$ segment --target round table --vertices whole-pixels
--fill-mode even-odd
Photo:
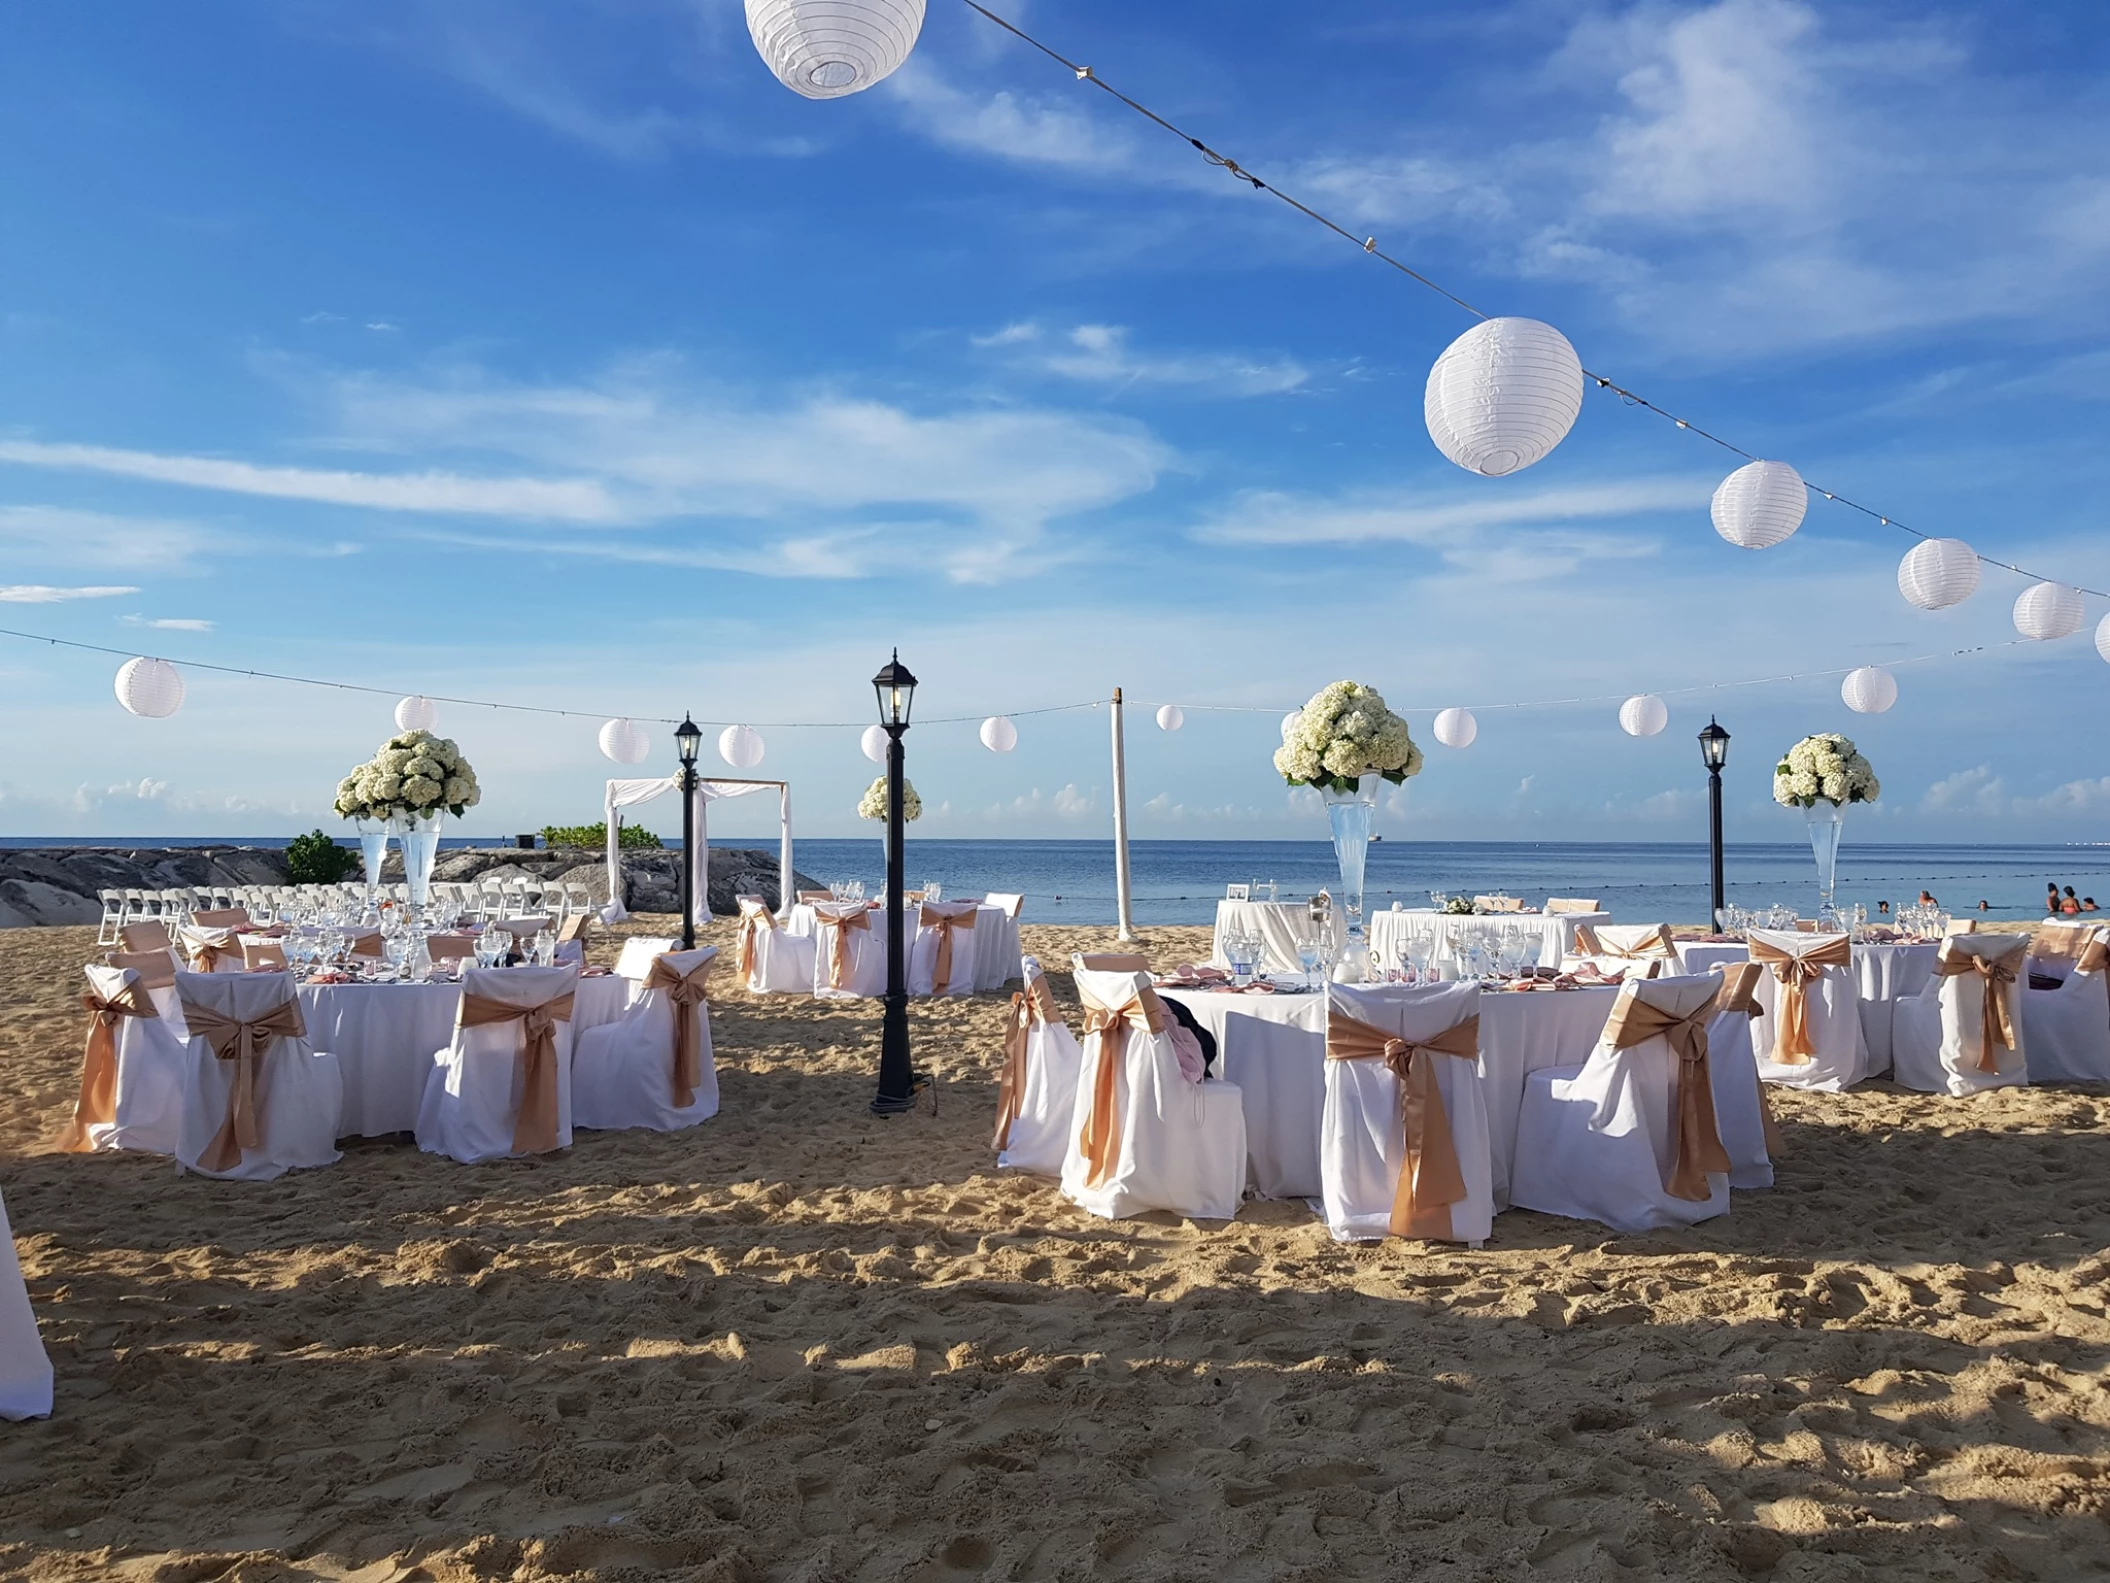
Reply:
[[[983,992],[1000,990],[1011,980],[1022,978],[1020,922],[1001,907],[984,904],[977,907],[974,930],[974,991]],[[784,917],[783,932],[796,937],[813,937],[819,930],[813,903],[796,903]],[[916,927],[914,904],[906,904],[903,917],[911,945]],[[883,912],[883,902],[871,902],[870,907]],[[883,919],[875,918],[873,927],[883,929]]]
[[[1558,969],[1564,956],[1573,952],[1576,926],[1610,923],[1611,915],[1607,912],[1541,914],[1537,913],[1448,914],[1429,909],[1401,909],[1376,912],[1369,920],[1370,945],[1389,966],[1397,961],[1401,947],[1409,940],[1425,938],[1436,942],[1431,964],[1444,971],[1456,967],[1456,942],[1466,928],[1501,934],[1527,933],[1537,941],[1536,963]]]
[[[1919,994],[1932,980],[1939,942],[1858,943],[1852,947],[1859,1015],[1869,1057],[1868,1076],[1880,1075],[1892,1065],[1893,1018],[1896,1002]],[[1720,965],[1740,963],[1749,959],[1748,947],[1740,942],[1695,941],[1678,943],[1677,952],[1683,972],[1694,974],[1710,972]]]
[[[1258,937],[1262,943],[1261,972],[1297,975],[1303,971],[1297,952],[1297,940],[1313,936],[1317,927],[1311,917],[1309,901],[1274,902],[1226,899],[1218,901],[1212,945],[1212,965],[1227,968],[1231,965],[1223,952],[1222,941],[1233,930]],[[1338,906],[1326,929],[1337,948],[1345,934]]]

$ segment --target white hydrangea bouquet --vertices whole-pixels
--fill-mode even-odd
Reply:
[[[1421,772],[1424,756],[1411,738],[1406,722],[1389,710],[1378,691],[1351,681],[1339,681],[1321,690],[1283,724],[1282,743],[1273,756],[1274,765],[1288,783],[1353,792],[1360,777],[1373,772],[1396,785]]]
[[[883,822],[888,816],[887,778],[883,774],[875,779],[863,794],[857,808],[858,817]],[[905,821],[911,822],[920,818],[922,807],[920,799],[912,784],[903,779],[903,813]]]
[[[1879,798],[1880,784],[1867,758],[1860,754],[1852,740],[1834,732],[1809,735],[1793,745],[1775,769],[1772,797],[1779,805],[1810,809],[1822,800],[1841,807],[1850,803],[1873,802]]]
[[[480,802],[481,794],[475,772],[454,742],[420,729],[393,735],[372,757],[340,782],[333,808],[342,817],[380,820],[438,813],[441,809],[458,817]]]

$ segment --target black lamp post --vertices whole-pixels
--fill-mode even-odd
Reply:
[[[888,737],[887,763],[888,801],[886,848],[887,986],[884,1001],[881,1056],[877,1090],[869,1108],[878,1115],[895,1115],[912,1108],[917,1086],[911,1063],[907,1010],[904,892],[905,884],[904,756],[903,737],[908,727],[916,679],[898,660],[898,649],[874,679],[880,725]]]
[[[1730,734],[1711,717],[1709,725],[1698,734],[1704,761],[1710,780],[1711,931],[1720,931],[1725,907],[1722,807],[1722,771],[1725,767]]]
[[[694,793],[697,783],[696,765],[703,733],[687,716],[674,733],[681,767],[677,782],[682,804],[682,855],[679,891],[682,914],[683,950],[695,949],[693,848],[694,836]]]

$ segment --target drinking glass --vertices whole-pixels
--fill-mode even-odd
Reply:
[[[1297,937],[1296,944],[1297,957],[1304,976],[1304,987],[1308,989],[1316,988],[1314,976],[1320,964],[1322,953],[1320,940],[1311,934]]]

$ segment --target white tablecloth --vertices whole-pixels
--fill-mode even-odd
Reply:
[[[1609,912],[1566,914],[1491,914],[1466,916],[1443,914],[1430,909],[1405,909],[1373,913],[1368,921],[1371,945],[1389,966],[1396,962],[1401,944],[1412,937],[1434,938],[1441,943],[1433,965],[1446,971],[1456,967],[1455,946],[1461,927],[1501,929],[1504,933],[1525,932],[1538,939],[1538,964],[1558,968],[1564,954],[1572,952],[1577,924],[1599,925],[1612,921]]]
[[[1009,981],[1022,978],[1022,969],[1019,919],[1008,916],[1003,908],[984,905],[977,908],[974,932],[974,989],[978,992],[1001,990]],[[809,938],[817,933],[817,918],[812,903],[795,903],[782,924],[786,934]],[[912,903],[904,913],[906,939],[914,940],[916,912]],[[872,926],[883,943],[885,923],[883,907],[875,909]]]
[[[450,1044],[462,994],[459,983],[302,985],[297,992],[311,1047],[336,1055],[343,1075],[342,1136],[375,1136],[412,1130],[434,1054]],[[630,1005],[635,981],[612,975],[579,979],[571,1023],[574,1041],[585,1029],[618,1020]]]
[[[1896,944],[1861,944],[1851,948],[1857,981],[1858,1008],[1869,1055],[1868,1075],[1879,1075],[1891,1068],[1893,1015],[1896,1001],[1919,994],[1931,979],[1939,948],[1936,942],[1913,942]],[[1747,961],[1748,947],[1734,942],[1682,942],[1677,948],[1681,963],[1687,973],[1706,973],[1719,964]]]
[[[1317,1198],[1321,1193],[1320,1148],[1324,1098],[1324,1044],[1328,1001],[1325,994],[1276,995],[1159,990],[1162,998],[1179,1001],[1217,1039],[1220,1076],[1241,1087],[1245,1117],[1250,1185],[1262,1197],[1281,1199]]]
[[[1295,942],[1315,933],[1307,899],[1294,902],[1259,902],[1225,899],[1218,902],[1212,946],[1212,964],[1229,968],[1221,943],[1226,933],[1234,928],[1248,934],[1257,934],[1263,943],[1264,954],[1260,969],[1265,973],[1301,973]],[[1328,931],[1337,946],[1343,937],[1344,926],[1337,906]]]

